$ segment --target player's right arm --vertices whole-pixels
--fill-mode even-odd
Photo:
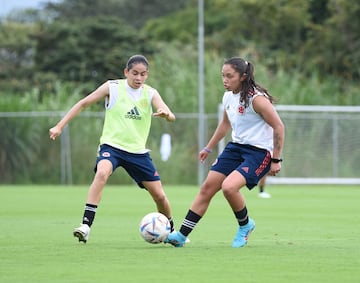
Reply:
[[[50,129],[49,130],[49,135],[51,140],[55,140],[57,136],[59,136],[66,125],[84,109],[89,106],[97,102],[105,97],[109,95],[109,87],[108,82],[105,82],[99,87],[94,91],[76,103],[67,113],[55,126]]]

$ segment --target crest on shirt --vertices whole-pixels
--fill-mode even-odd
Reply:
[[[238,112],[241,116],[242,115],[245,113],[245,106],[243,105],[239,105],[238,108]]]

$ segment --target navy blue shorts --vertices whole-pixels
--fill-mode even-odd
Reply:
[[[105,159],[111,161],[113,168],[113,172],[120,166],[124,168],[131,177],[141,188],[145,188],[142,184],[143,181],[157,181],[161,179],[153,163],[149,153],[139,154],[135,154],[124,151],[113,147],[106,144],[102,144],[99,149],[95,167],[94,170],[96,173],[98,162]]]
[[[221,173],[227,176],[236,169],[239,172],[245,177],[246,181],[246,185],[249,190],[256,186],[260,179],[270,170],[271,162],[271,155],[269,151],[249,145],[245,145],[229,142],[222,153],[218,157],[212,165],[211,170]]]

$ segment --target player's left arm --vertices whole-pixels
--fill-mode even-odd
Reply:
[[[152,105],[156,110],[157,111],[153,113],[153,116],[157,117],[161,117],[166,119],[167,121],[172,122],[176,120],[176,118],[174,114],[170,109],[165,103],[161,97],[157,90],[154,89],[154,91],[152,99]]]
[[[284,144],[285,134],[285,128],[283,123],[276,110],[271,103],[266,97],[262,96],[258,96],[254,99],[253,104],[254,110],[260,115],[261,115],[265,122],[270,125],[273,129],[273,154],[272,158],[278,159],[282,158],[282,152]],[[272,166],[271,175],[274,175],[280,171],[281,165],[280,163],[273,163]]]

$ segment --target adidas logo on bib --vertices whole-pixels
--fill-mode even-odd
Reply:
[[[125,116],[125,118],[130,119],[141,120],[141,117],[139,112],[138,111],[137,107],[136,106],[133,108],[128,112],[127,113]]]

